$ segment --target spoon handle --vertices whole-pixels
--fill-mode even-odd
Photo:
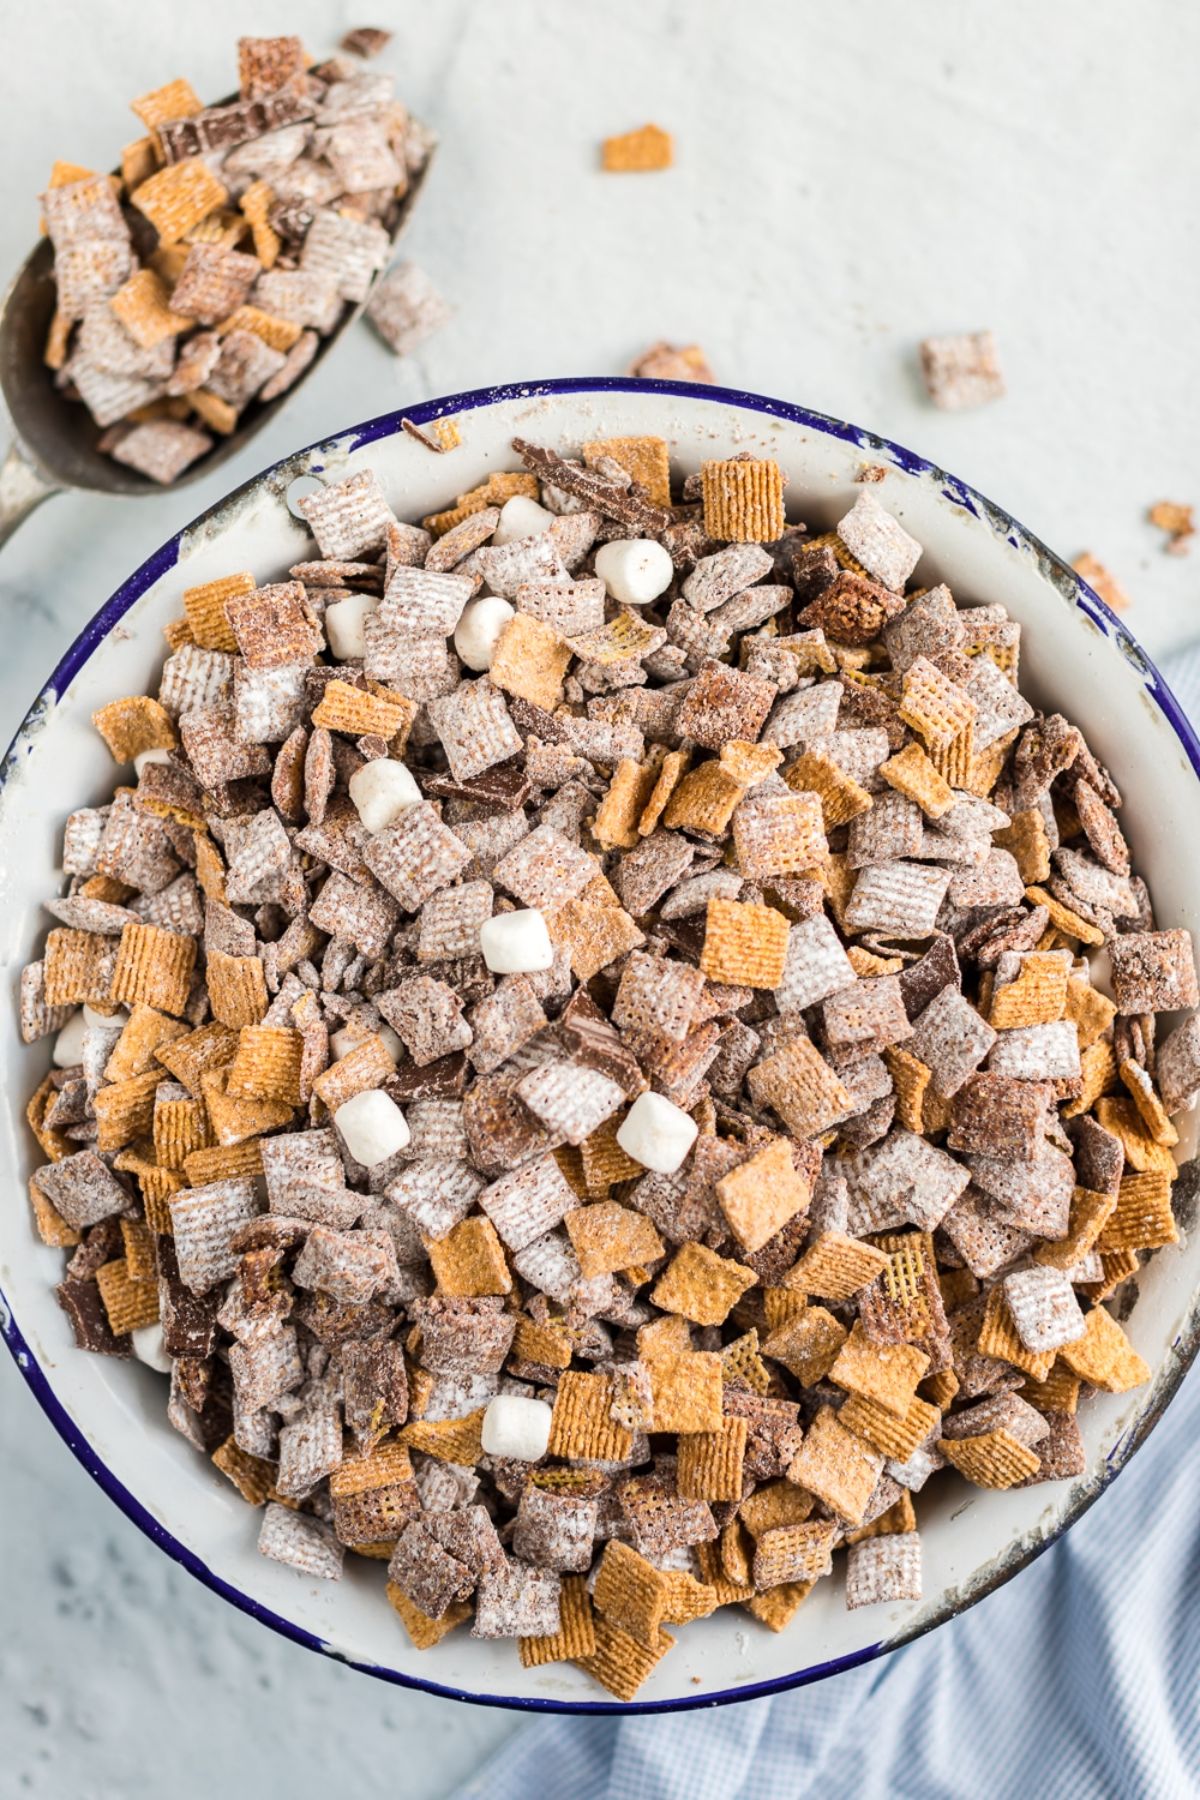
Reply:
[[[42,501],[64,490],[63,485],[46,475],[18,439],[14,440],[0,467],[0,548],[24,520]]]

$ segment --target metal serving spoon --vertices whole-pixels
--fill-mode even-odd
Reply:
[[[65,490],[79,489],[126,497],[145,496],[166,491],[139,472],[117,463],[96,448],[102,432],[82,403],[68,399],[54,384],[53,375],[42,359],[56,303],[52,243],[43,237],[13,280],[0,310],[0,386],[13,423],[15,439],[0,468],[0,547],[41,502]],[[286,393],[269,403],[252,405],[246,418],[169,486],[176,488],[203,477],[233,456],[270,421],[321,364],[362,311],[365,302],[350,307],[333,331],[323,340],[310,366]],[[390,236],[394,250],[420,195],[437,147],[431,142],[424,165],[411,178]]]

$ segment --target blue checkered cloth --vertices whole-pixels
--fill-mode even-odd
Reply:
[[[1200,1792],[1200,1397],[1200,1369],[1190,1373],[1161,1423],[1121,1476],[1069,1533],[1010,1583],[934,1633],[872,1664],[772,1699],[671,1716],[553,1717],[524,1727],[457,1793],[456,1800],[520,1800],[569,1794],[572,1800],[946,1800],[970,1797],[1078,1800],[1196,1800]],[[1168,679],[1193,717],[1200,717],[1200,645],[1167,664]]]

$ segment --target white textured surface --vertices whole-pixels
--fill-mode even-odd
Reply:
[[[4,631],[0,727],[6,739],[61,649],[113,587],[171,531],[271,458],[360,417],[446,391],[522,377],[619,371],[659,336],[703,344],[719,378],[855,419],[947,463],[1069,556],[1091,547],[1136,596],[1131,626],[1154,651],[1193,635],[1200,560],[1165,558],[1143,512],[1157,498],[1200,500],[1195,399],[1194,79],[1200,18],[1157,0],[1131,13],[1113,0],[962,9],[942,0],[902,9],[885,0],[840,9],[700,0],[616,0],[584,10],[554,0],[443,0],[406,10],[388,57],[405,99],[443,135],[438,164],[404,251],[425,266],[457,310],[452,324],[403,364],[362,327],[240,462],[181,494],[123,503],[68,496],[36,513],[0,560]],[[510,1724],[503,1716],[401,1693],[321,1662],[261,1630],[177,1572],[92,1486],[45,1423],[6,1360],[0,1363],[0,1607],[9,1621],[0,1684],[6,1791],[138,1799],[170,1789],[175,1800],[260,1788],[297,1797],[389,1785],[415,1800],[443,1793]],[[2,82],[8,154],[0,164],[0,268],[14,268],[33,239],[36,191],[55,154],[104,168],[137,127],[124,102],[180,73],[207,97],[231,88],[237,30],[295,29],[322,51],[360,14],[303,0],[263,15],[222,0],[197,8],[130,9],[120,0],[52,0],[13,19]],[[974,414],[938,415],[923,401],[913,355],[922,334],[988,325],[996,329],[1011,394]],[[594,171],[597,139],[653,118],[676,132],[680,166],[666,177],[603,177]]]

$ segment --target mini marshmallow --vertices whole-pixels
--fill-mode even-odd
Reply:
[[[85,1034],[89,1027],[84,1010],[75,1011],[56,1035],[52,1052],[52,1060],[55,1067],[62,1068],[76,1067],[81,1061]]]
[[[498,596],[485,596],[467,603],[453,634],[455,648],[462,662],[472,671],[483,672],[490,668],[498,641],[506,626],[515,614],[515,609],[508,601]]]
[[[616,540],[603,544],[594,557],[595,574],[604,581],[608,595],[620,603],[639,606],[648,604],[665,592],[673,578],[674,566],[667,550],[654,539]]]
[[[616,1142],[629,1156],[648,1169],[661,1174],[673,1174],[681,1167],[698,1135],[697,1124],[686,1112],[660,1094],[648,1090],[637,1098],[616,1133]]]
[[[148,749],[138,752],[133,759],[133,767],[139,779],[143,770],[149,764],[165,764],[170,762],[170,754],[166,748],[157,747]]]
[[[334,1122],[351,1157],[366,1168],[372,1168],[406,1147],[410,1141],[410,1132],[403,1114],[393,1100],[379,1088],[357,1093],[334,1112]]]
[[[365,621],[378,607],[379,599],[365,594],[354,594],[328,605],[324,614],[324,627],[330,653],[338,660],[361,660],[366,654]]]
[[[542,533],[554,522],[555,516],[537,502],[524,495],[514,495],[503,504],[498,524],[491,538],[491,544],[497,546]]]
[[[490,1401],[485,1410],[482,1425],[482,1448],[487,1455],[532,1462],[537,1461],[546,1453],[551,1429],[552,1407],[541,1399],[503,1393]]]
[[[129,1016],[128,1008],[119,1007],[110,1013],[99,1012],[85,1002],[82,1008],[83,1018],[86,1025],[91,1028],[112,1029],[123,1027]]]
[[[480,928],[480,949],[489,970],[501,974],[535,972],[549,969],[553,962],[553,950],[544,916],[540,909],[530,908],[496,915],[485,921]]]
[[[341,1027],[330,1035],[329,1046],[332,1059],[337,1061],[347,1054],[370,1033],[348,1024]],[[390,1025],[382,1021],[375,1029],[374,1033],[384,1045],[393,1062],[398,1064],[403,1048],[400,1038]]]
[[[165,1348],[161,1324],[156,1322],[135,1329],[130,1333],[132,1348],[135,1356],[147,1366],[160,1374],[171,1375],[174,1363]]]
[[[413,775],[405,765],[389,758],[377,758],[367,763],[350,777],[348,787],[350,796],[367,831],[374,835],[384,830],[404,811],[422,800],[421,791]]]

